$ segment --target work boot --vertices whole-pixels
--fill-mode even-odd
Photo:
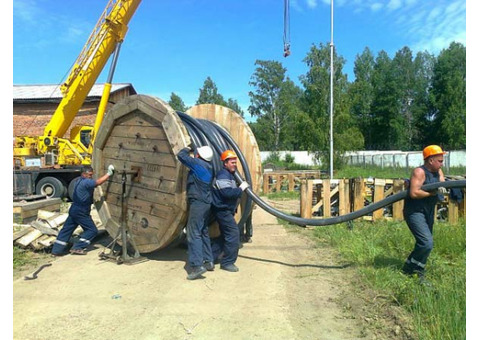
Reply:
[[[196,266],[198,267],[193,267],[191,272],[188,274],[187,279],[190,280],[194,280],[201,277],[207,270],[204,266]]]
[[[205,267],[207,271],[214,271],[214,267],[215,267],[213,262],[211,262],[205,261],[204,263],[204,267]]]
[[[221,265],[220,268],[227,271],[232,272],[238,272],[239,270],[239,269],[236,265],[232,264],[227,264],[229,265]]]
[[[414,270],[413,269],[409,264],[405,263],[402,269],[402,271],[405,275],[410,276],[412,276],[414,274]]]

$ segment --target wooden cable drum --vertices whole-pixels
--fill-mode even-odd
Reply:
[[[178,161],[175,155],[183,148],[191,144],[191,140],[186,128],[179,116],[165,101],[155,97],[143,95],[132,95],[114,105],[105,116],[95,141],[92,166],[99,176],[105,173],[109,164],[113,164],[116,170],[114,176],[95,190],[94,203],[102,222],[110,236],[117,237],[122,221],[122,192],[126,208],[124,221],[136,246],[141,253],[149,253],[166,247],[178,238],[186,224],[188,213],[186,189],[187,168]],[[254,137],[247,125],[235,112],[213,104],[213,111],[224,112],[221,116],[230,116],[230,129],[244,130],[243,134],[232,136],[239,145],[249,166],[252,178],[252,190],[259,191],[261,176],[261,166],[259,150]],[[197,113],[202,111],[200,105],[187,112],[193,117],[198,118]],[[228,130],[226,120],[217,123]],[[248,142],[238,140],[239,135]],[[122,186],[122,176],[126,184]],[[131,175],[135,171],[138,175]]]

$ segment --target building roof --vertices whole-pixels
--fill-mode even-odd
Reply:
[[[13,85],[13,102],[32,101],[57,101],[63,97],[60,89],[60,85]],[[100,83],[93,86],[86,99],[96,99],[101,98],[103,91],[104,83]],[[111,94],[121,89],[130,88],[131,94],[136,94],[136,91],[130,83],[116,83],[118,84],[112,84]]]

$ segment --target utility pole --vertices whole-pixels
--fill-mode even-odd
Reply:
[[[333,34],[333,0],[331,0],[331,31],[330,54],[330,60],[331,58],[330,65],[330,179],[333,179],[333,86],[334,74],[333,55],[334,51]]]

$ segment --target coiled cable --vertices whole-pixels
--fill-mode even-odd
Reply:
[[[241,229],[251,213],[253,202],[269,213],[277,217],[290,223],[302,226],[326,226],[350,221],[369,214],[374,211],[406,198],[408,194],[406,190],[390,196],[380,201],[371,204],[361,209],[345,215],[322,219],[306,219],[290,215],[276,209],[269,205],[251,190],[252,181],[248,165],[240,149],[236,143],[226,130],[214,122],[202,119],[196,119],[184,113],[177,111],[177,113],[187,128],[194,145],[194,150],[200,146],[209,145],[214,151],[214,159],[213,163],[216,174],[223,166],[220,161],[220,156],[222,152],[228,149],[234,150],[242,167],[246,180],[251,185],[245,191],[247,198],[244,210],[238,224]],[[427,184],[420,188],[425,191],[432,191],[440,187],[451,188],[459,188],[466,187],[466,180],[456,180]],[[239,183],[245,181],[237,170],[234,175],[236,179]]]

